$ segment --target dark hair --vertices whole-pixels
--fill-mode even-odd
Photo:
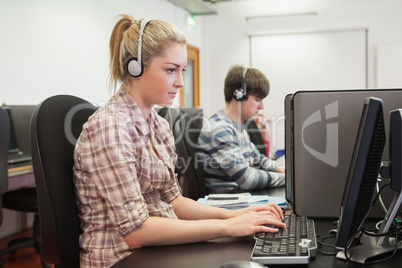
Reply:
[[[253,68],[248,68],[246,74],[246,78],[247,96],[252,95],[258,98],[263,99],[269,94],[270,85],[268,80],[262,72],[257,69]],[[240,89],[242,85],[243,81],[243,72],[245,67],[238,65],[233,65],[229,70],[225,79],[224,86],[224,93],[226,102],[230,102],[233,98],[235,90]]]

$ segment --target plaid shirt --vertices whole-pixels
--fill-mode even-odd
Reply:
[[[122,238],[141,226],[149,216],[155,216],[177,218],[172,207],[169,203],[180,195],[180,191],[174,169],[177,156],[175,152],[174,139],[167,121],[158,116],[153,109],[147,122],[138,106],[125,89],[121,88],[115,96],[110,99],[106,105],[95,112],[84,126],[75,148],[74,157],[74,181],[76,189],[78,210],[83,232],[80,237],[81,257],[81,267],[109,267],[132,252]],[[151,142],[158,153],[159,158],[149,143]]]

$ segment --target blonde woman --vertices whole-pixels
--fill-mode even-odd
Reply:
[[[240,210],[228,210],[207,206],[182,196],[174,172],[176,157],[174,139],[167,122],[151,108],[155,105],[171,105],[180,87],[183,87],[183,72],[187,64],[186,39],[182,32],[169,23],[159,20],[138,20],[128,15],[120,15],[110,38],[110,79],[112,86],[121,85],[104,107],[99,108],[85,125],[76,146],[74,157],[74,176],[81,227],[83,232],[80,238],[81,256],[81,267],[109,267],[131,253],[136,248],[147,246],[176,244],[197,242],[227,236],[233,237],[250,235],[259,232],[276,232],[277,228],[265,227],[269,223],[285,229],[281,220],[283,216],[281,209],[275,204],[260,205]]]

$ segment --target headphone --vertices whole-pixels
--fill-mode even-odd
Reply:
[[[241,88],[235,90],[233,94],[234,99],[238,101],[242,101],[246,99],[247,93],[247,85],[246,74],[248,69],[246,66],[243,71],[242,80],[242,84]]]
[[[142,36],[144,31],[144,29],[147,24],[152,19],[143,19],[141,22],[139,33],[138,47],[138,51],[137,55],[138,59],[133,57],[134,58],[130,58],[127,64],[127,70],[130,75],[134,77],[138,77],[142,75],[143,71],[143,66],[141,60],[141,58]],[[136,21],[132,22],[135,23],[135,22]]]

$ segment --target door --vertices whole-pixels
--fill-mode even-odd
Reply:
[[[180,107],[186,108],[197,107],[200,105],[199,94],[199,49],[191,45],[187,46],[188,61],[186,69],[184,73],[184,87],[180,89]]]

